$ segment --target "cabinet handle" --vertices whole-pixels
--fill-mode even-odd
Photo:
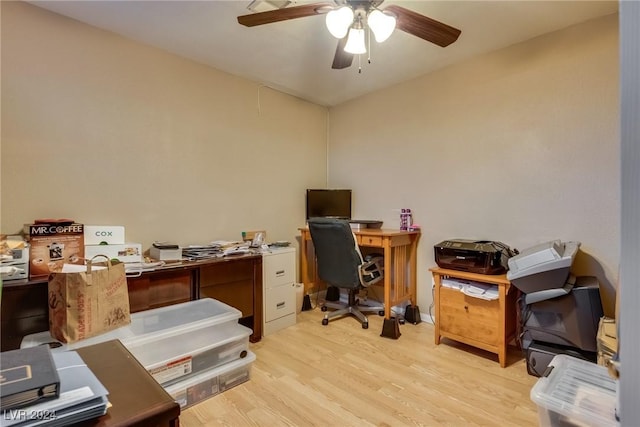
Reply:
[[[276,277],[278,277],[284,275],[285,271],[286,270],[278,270],[280,271],[276,271]]]
[[[469,312],[468,311],[468,307],[469,308],[466,304],[464,307],[465,311]]]
[[[277,309],[283,308],[285,306],[285,302],[281,302],[276,304]]]

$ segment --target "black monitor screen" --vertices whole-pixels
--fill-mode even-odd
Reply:
[[[306,219],[317,217],[331,217],[347,219],[351,219],[351,190],[347,189],[307,189],[306,198]]]

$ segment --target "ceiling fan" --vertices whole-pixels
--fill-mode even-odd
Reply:
[[[383,9],[378,8],[385,0],[335,0],[331,2],[326,2],[287,7],[239,16],[237,20],[242,25],[250,27],[322,14],[327,14],[326,24],[329,30],[333,36],[339,39],[332,66],[333,69],[343,69],[351,66],[355,54],[366,53],[365,30],[369,28],[378,42],[382,42],[391,35],[395,28],[440,46],[445,47],[456,41],[461,33],[460,30],[400,6],[396,5],[390,5]],[[286,5],[291,2],[279,2]]]

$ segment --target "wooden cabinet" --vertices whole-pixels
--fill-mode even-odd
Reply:
[[[499,320],[499,304],[498,300],[490,301],[481,300],[477,298],[468,296],[457,290],[441,288],[439,297],[440,329],[442,332],[447,333],[494,346],[498,346],[499,340],[497,327]]]
[[[296,271],[296,248],[284,248],[274,250],[263,254],[263,288],[264,302],[263,335],[268,335],[296,323],[296,291],[295,287]]]
[[[261,339],[262,331],[263,296],[262,291],[262,259],[261,255],[224,258],[217,261],[201,265],[198,270],[199,298],[214,298],[236,308],[242,312],[240,323],[252,329],[251,342],[256,342]]]
[[[506,367],[506,360],[507,346],[510,340],[514,338],[516,330],[516,289],[511,284],[505,275],[485,275],[438,268],[429,270],[433,273],[435,290],[434,300],[435,310],[435,343],[440,344],[441,338],[448,338],[474,346],[497,354],[501,367]],[[486,300],[473,296],[469,296],[458,290],[441,286],[444,278],[468,280],[497,286],[498,294],[498,299],[492,300]]]
[[[22,282],[23,286],[14,286],[9,281],[2,282],[1,326],[1,351],[19,348],[22,338],[26,335],[37,332],[48,330],[48,282],[42,282],[27,286],[27,280],[19,280],[12,283]]]

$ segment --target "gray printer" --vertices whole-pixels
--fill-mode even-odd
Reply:
[[[574,260],[580,246],[580,242],[554,240],[533,246],[508,260],[509,269],[506,275],[512,284],[524,294],[519,299],[520,322],[519,335],[523,350],[526,354],[528,372],[539,377],[555,354],[567,354],[578,355],[587,360],[595,361],[598,321],[603,314],[597,278],[589,276],[574,277],[570,271]]]

